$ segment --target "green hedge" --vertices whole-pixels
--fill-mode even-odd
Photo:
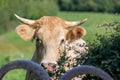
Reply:
[[[96,41],[90,45],[90,49],[88,55],[87,54],[88,58],[84,64],[97,66],[97,67],[101,68],[110,74],[115,80],[119,80],[120,78],[120,21],[115,21],[115,22],[103,24],[102,26],[107,27],[107,30],[109,27],[110,31],[109,31],[104,35],[97,35],[97,41]],[[110,34],[110,36],[107,35]]]

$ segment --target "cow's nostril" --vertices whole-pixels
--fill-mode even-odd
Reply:
[[[44,65],[45,64],[41,63],[41,66],[44,67]]]
[[[41,63],[41,66],[45,68],[46,70],[48,66],[49,65],[45,63]]]

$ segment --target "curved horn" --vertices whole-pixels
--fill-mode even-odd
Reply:
[[[92,74],[104,80],[113,80],[113,78],[108,74],[99,68],[92,66],[84,65],[80,65],[82,66],[78,66],[68,71],[62,76],[60,80],[71,80],[71,79],[80,75],[87,74]]]
[[[19,20],[24,23],[28,25],[33,25],[35,22],[35,20],[31,20],[20,17],[18,15],[14,14],[18,20]]]
[[[2,79],[7,72],[14,69],[21,68],[26,69],[30,71],[31,71],[36,74],[39,79],[40,80],[50,80],[50,78],[48,74],[43,68],[42,66],[32,61],[24,60],[15,60],[17,61],[13,61],[3,66],[0,70],[0,80],[2,80]]]
[[[67,21],[66,24],[72,26],[77,26],[82,24],[88,20],[86,17],[85,19],[84,19],[80,21],[71,21],[73,22]]]

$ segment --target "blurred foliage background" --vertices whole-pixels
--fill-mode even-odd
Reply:
[[[0,0],[0,25],[1,23],[0,28],[0,34],[1,34],[7,31],[11,31],[16,25],[16,23],[14,15],[15,13],[23,17],[29,18],[32,19],[36,19],[42,16],[47,15],[58,15],[56,14],[60,11],[76,11],[83,12],[81,11],[90,12],[99,12],[116,13],[120,13],[120,1],[118,0],[103,0],[105,1],[99,0],[49,0],[51,1],[47,0],[11,0],[13,1],[7,0]]]
[[[84,24],[83,25],[86,30],[87,30],[87,34],[84,38],[88,44],[89,48],[89,54],[85,56],[85,60],[86,60],[84,64],[97,66],[97,67],[101,68],[110,74],[115,80],[119,80],[120,78],[120,67],[119,69],[120,61],[120,14],[119,16],[120,10],[120,0],[0,0],[0,67],[9,62],[15,60],[20,59],[31,59],[32,55],[32,54],[29,53],[33,53],[35,48],[34,42],[27,42],[22,40],[17,34],[14,30],[15,30],[16,26],[20,24],[20,22],[15,18],[14,14],[17,14],[22,17],[32,19],[37,19],[43,16],[57,16],[63,18],[67,20],[79,20],[84,18],[88,18],[88,21]],[[4,79],[7,80],[19,80],[19,76],[21,76],[21,80],[25,78],[25,71],[15,71],[8,73]],[[78,62],[82,62],[80,60],[84,60],[84,57],[78,61]]]
[[[15,29],[16,23],[15,19],[14,14],[17,14],[23,17],[29,18],[32,19],[36,19],[42,17],[40,16],[49,15],[56,15],[59,9],[58,8],[57,3],[56,5],[57,1],[55,0],[49,0],[51,1],[45,0],[11,0],[13,1],[7,0],[0,0],[0,18],[1,16],[0,22],[1,26],[0,24],[0,34],[4,33],[4,32],[12,30],[14,27]]]
[[[60,10],[65,11],[82,11],[97,12],[104,12],[113,13],[120,12],[120,1],[116,0],[103,0],[105,1],[101,0],[58,0],[58,3],[60,7]]]

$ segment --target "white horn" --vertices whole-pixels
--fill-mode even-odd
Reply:
[[[29,25],[33,25],[35,22],[35,20],[31,20],[20,17],[18,15],[14,14],[18,20],[19,20],[24,23]]]
[[[66,23],[67,25],[74,26],[78,26],[82,24],[88,20],[86,17],[85,19],[84,19],[80,21],[70,21],[72,22],[68,21]]]

